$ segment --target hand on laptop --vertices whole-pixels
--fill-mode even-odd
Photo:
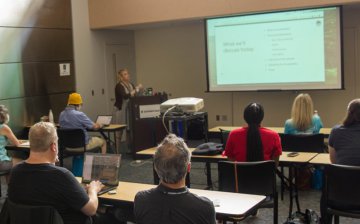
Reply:
[[[86,188],[88,192],[95,191],[97,195],[97,193],[105,186],[99,181],[91,181],[90,183],[86,185]]]

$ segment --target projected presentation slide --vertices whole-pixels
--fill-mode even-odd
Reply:
[[[281,12],[210,19],[206,20],[209,91],[273,90],[310,89],[338,89],[342,87],[340,13],[340,9],[336,7],[331,8],[311,9]]]

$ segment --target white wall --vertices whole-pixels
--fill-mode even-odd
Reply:
[[[113,89],[107,89],[105,52],[106,44],[127,44],[131,46],[131,51],[134,51],[134,36],[133,31],[105,30],[91,31],[89,25],[88,2],[87,0],[72,0],[73,37],[74,39],[74,55],[76,79],[76,90],[82,95],[84,103],[83,110],[90,118],[95,119],[96,115],[109,113],[107,106],[110,100],[108,93],[114,91]],[[132,63],[133,63],[132,67],[135,67],[135,59]],[[106,93],[102,94],[102,89],[104,89]],[[94,96],[92,95],[92,91],[94,91]]]
[[[169,24],[165,27],[139,30],[135,30],[137,80],[147,86],[152,86],[155,91],[165,91],[172,94],[172,97],[190,96],[204,98],[205,102],[205,109],[209,114],[209,126],[222,125],[243,125],[242,115],[244,106],[251,102],[261,102],[265,109],[265,118],[263,124],[267,126],[282,126],[289,116],[293,99],[298,93],[294,91],[278,92],[246,92],[224,93],[204,93],[207,89],[206,78],[204,28],[202,22],[193,22],[181,25]],[[360,90],[359,68],[360,54],[360,9],[351,8],[344,10],[344,54],[345,90],[319,91],[309,91],[314,101],[315,106],[323,120],[325,127],[331,127],[340,121],[344,116],[347,103],[352,99],[359,96]],[[216,115],[225,115],[228,119],[219,121],[215,120]]]
[[[83,95],[85,103],[84,111],[94,118],[96,114],[106,112],[104,108],[109,99],[101,93],[101,89],[106,87],[104,50],[106,43],[127,43],[136,48],[135,52],[136,58],[133,62],[136,67],[136,79],[146,87],[153,87],[155,91],[165,91],[172,94],[172,97],[191,96],[205,98],[205,109],[209,114],[209,125],[243,125],[242,112],[243,108],[248,102],[255,101],[262,103],[265,108],[265,113],[264,125],[271,126],[282,126],[285,119],[289,117],[292,100],[298,94],[294,92],[279,92],[259,93],[255,92],[235,93],[205,93],[206,87],[205,47],[203,26],[202,22],[190,22],[181,25],[169,23],[161,28],[144,29],[135,31],[135,37],[132,31],[107,31],[103,30],[93,31],[89,29],[87,0],[72,0],[75,57],[77,90]],[[360,59],[360,9],[350,7],[344,10],[344,22],[345,90],[335,91],[313,91],[309,92],[312,96],[315,104],[315,108],[318,109],[326,127],[331,127],[340,121],[344,115],[347,103],[352,99],[360,95],[359,63]],[[215,121],[215,115],[225,115],[227,120]],[[95,96],[91,96],[91,90],[95,90]]]

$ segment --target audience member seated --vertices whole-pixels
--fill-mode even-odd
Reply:
[[[44,205],[54,207],[62,217],[65,224],[75,224],[86,223],[89,221],[89,217],[95,215],[98,207],[98,202],[97,193],[101,190],[102,184],[98,181],[93,181],[84,188],[72,174],[70,171],[62,167],[55,166],[58,156],[58,150],[57,143],[58,139],[55,127],[52,123],[46,122],[41,122],[32,126],[29,133],[30,149],[30,155],[28,159],[14,167],[10,176],[8,192],[9,199],[14,203],[28,205]]]
[[[135,200],[134,210],[136,223],[141,224],[165,224],[169,223],[176,224],[189,224],[193,223],[200,224],[215,224],[215,210],[213,204],[209,199],[190,193],[185,184],[185,178],[191,167],[190,161],[191,153],[183,140],[170,133],[157,148],[154,158],[154,167],[160,179],[160,183],[158,187],[137,193]]]
[[[330,159],[332,163],[340,164],[345,165],[360,166],[360,140],[359,136],[360,130],[360,99],[353,99],[349,104],[347,108],[347,113],[342,125],[338,125],[334,127],[331,131],[329,138],[329,147]]]
[[[256,103],[251,103],[244,109],[244,120],[247,122],[248,126],[239,128],[231,131],[229,135],[224,153],[227,157],[231,160],[242,162],[248,161],[249,162],[255,161],[272,160],[276,161],[278,164],[279,157],[282,153],[281,141],[278,133],[263,127],[261,127],[261,123],[264,117],[264,109],[260,104]]]
[[[329,138],[329,146],[328,146],[331,163],[354,166],[360,166],[360,140],[359,136],[360,128],[360,99],[354,99],[348,104],[346,116],[343,121],[341,125],[337,125],[332,128]],[[324,220],[326,212],[324,196],[322,194],[320,207],[321,211],[322,223],[329,223],[329,220]]]
[[[286,120],[285,124],[284,133],[287,134],[317,134],[323,126],[321,119],[317,112],[313,108],[313,103],[311,98],[309,94],[299,94],[295,99],[292,106],[291,119]]]
[[[9,126],[7,124],[9,121],[9,115],[8,110],[4,105],[0,105],[0,171],[9,171],[12,167],[13,165],[17,164],[20,160],[15,157],[11,158],[12,157],[8,156],[7,151],[5,148],[6,145],[8,145],[8,141],[9,139],[10,143],[16,146],[20,146],[20,142],[16,137]]]
[[[92,122],[90,118],[84,113],[80,111],[82,104],[82,98],[80,94],[76,93],[73,93],[69,95],[68,101],[68,105],[65,110],[61,112],[59,119],[59,124],[61,128],[68,129],[81,129],[84,131],[86,138],[86,150],[92,150],[96,148],[101,147],[102,154],[106,153],[106,143],[104,139],[97,137],[89,137],[86,129],[97,129],[101,128],[101,124],[96,123]],[[84,148],[80,148],[78,149],[68,149],[69,151],[73,150],[74,151],[80,151]]]

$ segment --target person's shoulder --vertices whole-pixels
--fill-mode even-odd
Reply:
[[[4,123],[5,124],[1,124],[0,128],[2,132],[3,132],[7,133],[11,131],[11,129],[8,125]]]
[[[233,135],[236,134],[241,134],[245,132],[247,132],[247,127],[239,127],[234,129],[229,133]]]
[[[152,188],[152,189],[140,191],[136,194],[135,198],[135,202],[137,200],[140,200],[148,197],[156,193],[156,189],[158,188]]]
[[[29,164],[24,161],[21,162],[12,168],[12,172],[14,173],[19,172],[23,172],[21,171],[25,170],[29,172],[43,172],[45,171],[51,175],[58,176],[60,177],[66,175],[72,175],[70,171],[68,169],[54,165],[50,164]]]
[[[293,122],[291,118],[289,120],[288,118],[285,122],[285,127],[288,126],[288,127],[291,126],[289,127],[293,126]]]
[[[262,134],[269,135],[273,135],[271,136],[275,135],[278,136],[278,133],[276,131],[269,129],[265,127],[260,127],[259,129]]]

